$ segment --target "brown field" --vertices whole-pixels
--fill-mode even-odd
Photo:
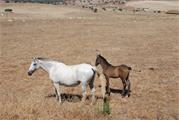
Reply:
[[[179,120],[179,28],[179,16],[174,15],[147,13],[117,12],[107,11],[105,12],[101,10],[97,13],[93,13],[89,10],[75,7],[32,4],[6,4],[2,3],[0,6],[1,17],[0,15],[0,120],[80,120],[170,120]],[[90,96],[84,105],[76,96],[71,100],[65,99],[61,106],[54,97],[45,97],[53,93],[53,87],[47,75],[44,71],[40,70],[34,73],[32,77],[27,76],[28,68],[31,62],[32,57],[37,56],[52,58],[63,62],[67,64],[76,64],[86,62],[94,65],[96,54],[96,50],[100,50],[102,55],[104,55],[113,65],[126,64],[132,67],[132,71],[130,77],[132,90],[131,97],[122,98],[118,91],[122,89],[122,84],[120,80],[116,79],[111,79],[111,88],[113,88],[110,101],[111,114],[106,116],[102,114],[102,102],[100,90],[100,82],[97,78],[95,82],[97,101],[96,105],[90,105]],[[81,95],[81,86],[69,88],[65,87],[61,87],[62,92],[74,96],[76,94]],[[5,8],[13,8],[14,13],[3,13]],[[88,94],[89,96],[89,87]]]

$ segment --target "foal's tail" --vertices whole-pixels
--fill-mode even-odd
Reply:
[[[132,68],[130,67],[128,67],[128,70],[132,70]]]

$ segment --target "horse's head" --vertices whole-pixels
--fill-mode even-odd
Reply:
[[[98,66],[100,63],[100,54],[98,54],[96,58],[95,65],[96,66]]]
[[[38,59],[37,58],[33,58],[33,59],[28,71],[28,75],[30,76],[34,73],[32,72],[36,72],[34,71],[36,70],[40,67],[38,61]]]

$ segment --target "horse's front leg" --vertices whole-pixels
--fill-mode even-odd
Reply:
[[[85,102],[86,98],[86,83],[82,83],[82,102]]]
[[[59,88],[59,83],[53,83],[55,88],[56,96],[57,100],[61,103],[62,103],[61,96]]]

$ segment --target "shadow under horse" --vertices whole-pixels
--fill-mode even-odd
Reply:
[[[73,103],[80,102],[82,99],[82,95],[76,94],[62,93],[61,95],[62,101],[73,102]],[[56,97],[56,94],[50,94],[44,97],[48,98],[55,97]],[[96,96],[96,100],[100,99],[104,99],[101,97]],[[88,97],[85,99],[89,100],[90,98],[90,96],[86,96]]]
[[[82,100],[82,95],[76,94],[72,94],[62,93],[61,96],[62,101],[74,102],[78,102]],[[45,98],[56,97],[56,94],[50,94],[44,97],[47,97]]]
[[[110,97],[110,90],[113,90],[114,93],[114,89],[110,89],[109,84],[110,86],[109,79],[112,78],[119,78],[121,79],[123,84],[123,88],[122,93],[121,93],[123,97],[127,95],[128,95],[129,98],[130,94],[131,91],[130,88],[130,83],[129,76],[130,72],[132,69],[133,68],[126,66],[128,65],[121,64],[123,65],[115,66],[111,65],[104,57],[99,54],[99,56],[98,54],[95,62],[95,66],[98,66],[100,64],[103,70],[103,73],[105,77],[106,81],[106,92]],[[120,93],[121,91],[119,90],[118,92]],[[127,87],[128,89],[125,88]]]

